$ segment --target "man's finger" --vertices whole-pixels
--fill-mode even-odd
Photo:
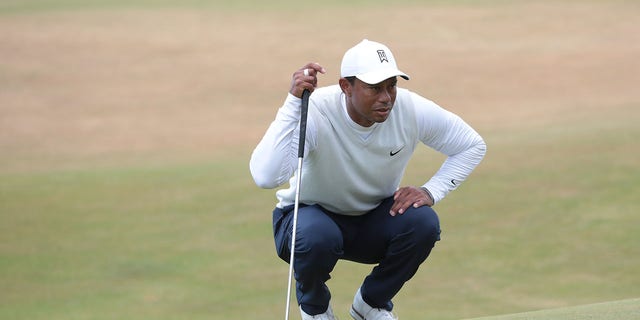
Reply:
[[[325,68],[320,65],[321,64],[315,63],[308,63],[304,68],[312,69],[312,70],[309,70],[309,74],[312,75],[319,73],[325,74],[326,72]],[[313,69],[315,72],[315,73],[312,72]]]

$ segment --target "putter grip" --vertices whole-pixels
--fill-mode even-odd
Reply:
[[[310,90],[304,90],[302,96],[301,112],[300,127],[299,141],[298,150],[298,157],[301,158],[304,156],[304,152],[306,133],[307,116],[308,110],[308,106],[310,94]]]

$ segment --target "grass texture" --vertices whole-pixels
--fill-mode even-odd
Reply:
[[[290,9],[263,9],[267,2],[143,1],[29,1],[0,2],[0,289],[0,319],[24,320],[89,319],[279,319],[284,313],[288,266],[275,256],[271,227],[271,211],[275,203],[274,190],[259,190],[248,173],[249,155],[285,97],[291,73],[309,59],[321,61],[330,72],[319,80],[321,85],[334,83],[343,50],[364,37],[389,43],[402,68],[412,75],[411,81],[400,83],[462,116],[483,135],[488,145],[487,157],[466,182],[437,206],[444,234],[429,259],[393,302],[401,319],[461,319],[493,316],[485,319],[637,319],[640,290],[640,214],[639,128],[640,112],[637,15],[639,6],[626,2],[435,2],[366,7],[331,2],[313,12],[313,26],[308,13],[292,15]],[[335,314],[346,319],[352,295],[372,266],[340,261],[329,282]],[[408,167],[403,184],[422,184],[438,168],[444,157],[421,148]],[[290,0],[273,4],[292,9]],[[380,21],[403,21],[395,28]]]
[[[537,320],[541,319],[554,320],[570,320],[593,319],[611,320],[618,319],[626,320],[627,319],[638,319],[640,316],[640,299],[629,299],[624,300],[608,302],[579,306],[553,309],[493,317],[476,318],[475,320]]]

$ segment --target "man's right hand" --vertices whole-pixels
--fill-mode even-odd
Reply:
[[[301,98],[302,94],[305,89],[313,92],[317,85],[317,74],[320,73],[324,74],[326,71],[322,66],[317,63],[308,63],[303,67],[298,70],[293,74],[292,79],[291,87],[289,92],[296,97]]]

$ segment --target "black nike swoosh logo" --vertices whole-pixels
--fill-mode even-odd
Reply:
[[[391,151],[390,151],[389,155],[392,156],[396,155],[397,154],[401,151],[402,151],[404,147],[403,145],[400,149],[395,152]]]

